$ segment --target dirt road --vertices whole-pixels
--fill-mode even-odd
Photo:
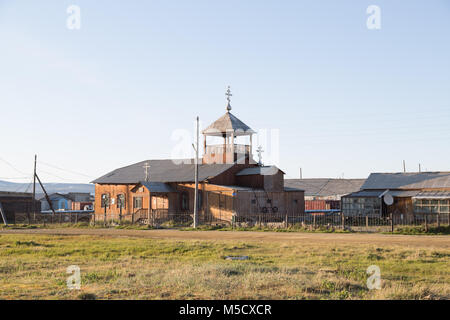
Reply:
[[[398,245],[412,247],[436,247],[450,249],[450,236],[418,236],[371,234],[308,233],[286,232],[252,232],[246,231],[242,232],[236,231],[190,231],[168,230],[137,230],[115,229],[78,229],[62,228],[60,229],[18,229],[0,230],[0,234],[33,234],[56,235],[86,235],[108,237],[139,237],[157,239],[190,240],[217,240],[234,241],[291,242],[303,243],[306,245],[309,243],[321,243],[350,244],[355,245],[362,244],[385,245]]]

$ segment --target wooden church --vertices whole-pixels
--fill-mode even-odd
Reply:
[[[284,172],[274,166],[263,166],[252,158],[252,136],[256,132],[231,113],[230,90],[227,90],[228,100],[226,113],[203,131],[205,153],[199,162],[198,175],[199,186],[198,203],[199,222],[206,221],[224,222],[253,220],[255,216],[263,214],[266,218],[271,216],[278,217],[286,215],[293,216],[304,213],[304,190],[284,187]],[[131,217],[135,220],[155,213],[168,217],[192,216],[194,209],[194,201],[195,181],[194,177],[195,165],[194,159],[186,159],[180,160],[170,159],[168,160],[145,160],[113,171],[95,180],[95,213],[101,217]],[[222,144],[208,144],[207,137],[223,139]],[[236,144],[237,137],[247,137],[248,144]]]

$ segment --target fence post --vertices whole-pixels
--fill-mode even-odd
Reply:
[[[342,211],[341,214],[341,222],[342,230],[345,230],[345,217]]]
[[[367,214],[365,218],[367,219],[365,219],[366,221],[366,227],[368,230],[369,226],[369,218]]]
[[[285,219],[285,227],[287,230],[288,226],[288,215],[286,212]]]
[[[317,215],[313,214],[313,229],[316,229],[316,216]]]
[[[428,232],[428,223],[427,214],[424,215],[425,219],[425,232]]]
[[[134,223],[134,212],[132,212],[132,226]]]
[[[393,213],[390,213],[390,219],[391,229],[391,233],[395,232],[394,231],[394,224],[393,217]]]
[[[440,215],[438,212],[437,217],[437,227],[440,228]]]
[[[75,216],[75,224],[79,223],[78,222],[78,213],[76,213]]]

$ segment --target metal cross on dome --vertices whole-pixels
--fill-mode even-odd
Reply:
[[[225,94],[227,97],[228,104],[227,105],[227,111],[229,112],[231,109],[231,103],[230,105],[231,100],[230,97],[232,96],[230,87],[229,85]]]
[[[262,148],[261,144],[260,146],[258,146],[257,150],[256,150],[258,154],[258,159],[259,157],[258,164],[261,165],[262,165],[262,154],[264,151]]]
[[[147,161],[143,167],[145,170],[145,181],[148,182],[149,180],[149,170],[150,166],[148,162]]]

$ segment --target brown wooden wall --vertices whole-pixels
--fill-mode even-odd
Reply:
[[[262,207],[268,207],[268,213],[272,212],[271,207],[278,207],[278,214],[286,213],[294,215],[304,213],[305,205],[303,191],[288,192],[280,191],[265,191],[261,190],[249,191],[244,191],[228,186],[224,186],[205,183],[199,183],[199,189],[201,196],[201,204],[199,212],[200,218],[218,220],[231,221],[234,211],[237,215],[256,214],[262,214]],[[101,195],[107,193],[112,198],[116,199],[114,204],[110,204],[106,211],[108,216],[109,214],[118,215],[120,210],[117,206],[117,197],[120,193],[125,195],[126,207],[122,210],[122,214],[137,212],[133,207],[133,198],[140,195],[143,199],[143,208],[148,210],[150,200],[155,210],[155,203],[158,208],[168,209],[170,213],[175,213],[182,214],[181,205],[181,195],[184,191],[188,196],[189,202],[189,210],[183,213],[192,214],[194,210],[195,183],[172,183],[170,184],[178,193],[158,194],[150,193],[146,188],[138,189],[133,192],[135,185],[104,185],[96,184],[96,190],[95,213],[99,215],[104,215],[104,208],[101,207]],[[272,203],[267,203],[267,199],[271,199]],[[251,202],[255,198],[257,202]]]
[[[245,186],[240,184],[239,185],[239,181],[237,178],[236,174],[242,170],[246,168],[258,166],[254,164],[237,164],[232,167],[226,171],[210,179],[209,178],[209,183],[217,185],[229,186],[238,185]]]
[[[303,214],[305,210],[304,193],[303,191],[281,192],[270,192],[258,191],[254,192],[246,191],[237,191],[237,198],[235,211],[237,215],[244,215],[249,214],[249,215],[262,213],[263,207],[267,208],[268,213],[272,212],[271,208],[276,207],[278,208],[278,214],[283,214],[294,215]],[[270,198],[271,203],[267,202]]]

